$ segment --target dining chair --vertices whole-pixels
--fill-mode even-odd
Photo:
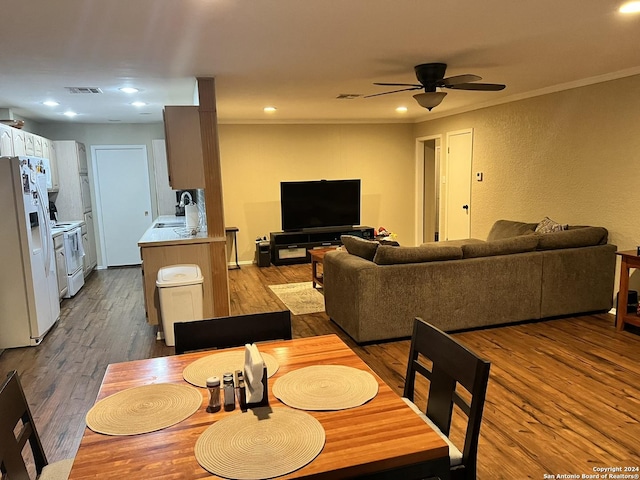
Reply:
[[[73,459],[68,459],[49,464],[38,434],[22,387],[17,373],[14,369],[7,376],[0,389],[0,452],[0,473],[2,478],[8,477],[13,480],[26,480],[30,479],[29,469],[23,453],[26,442],[29,441],[38,480],[67,480],[73,463]]]
[[[244,345],[250,343],[271,340],[288,340],[292,339],[291,322],[291,315],[289,310],[282,311],[223,317],[174,323],[175,347],[175,353],[180,354],[190,351],[217,348],[225,348]]]
[[[419,318],[415,318],[403,398],[408,405],[443,438],[449,446],[450,474],[452,480],[471,480],[476,478],[477,452],[482,416],[489,376],[490,362],[479,357],[452,337]],[[455,404],[467,416],[467,423],[462,451],[449,438]],[[417,372],[429,380],[429,388],[425,412],[414,404],[415,385]],[[431,361],[430,369],[427,361]],[[458,385],[465,389],[458,389]]]

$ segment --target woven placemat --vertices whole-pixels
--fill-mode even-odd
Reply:
[[[190,386],[163,383],[130,388],[114,394],[99,401],[90,409],[86,416],[86,425],[95,432],[110,435],[135,435],[159,430],[176,424],[187,418],[197,411],[202,404],[203,399],[202,392]]]
[[[244,370],[245,351],[241,351],[223,352],[214,354],[198,359],[186,367],[183,371],[183,378],[188,382],[199,387],[206,388],[206,379],[213,376],[216,376],[222,379],[224,373],[229,372],[233,373],[237,370]],[[279,368],[279,364],[273,356],[265,353],[261,353],[263,359],[267,368],[267,373],[268,377],[273,376]]]
[[[272,388],[273,394],[284,403],[292,407],[305,410],[341,410],[359,406],[374,398],[378,391],[378,384],[375,378],[368,372],[350,367],[338,365],[317,365],[303,368],[290,372],[275,381]]]
[[[224,418],[210,426],[197,440],[195,448],[195,456],[200,465],[212,474],[222,477],[241,480],[267,479],[287,474],[299,469],[311,462],[323,449],[325,442],[325,432],[320,422],[307,413],[283,407],[262,407]]]

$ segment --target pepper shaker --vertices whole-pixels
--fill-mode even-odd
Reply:
[[[233,373],[225,373],[223,376],[223,384],[224,410],[227,411],[231,411],[235,409],[235,393],[234,388]]]
[[[207,388],[210,394],[210,398],[209,403],[206,409],[207,413],[213,413],[218,411],[221,409],[220,400],[220,379],[216,376],[207,378],[206,383]]]

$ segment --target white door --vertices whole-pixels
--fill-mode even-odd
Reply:
[[[152,222],[149,179],[146,146],[134,145],[136,146],[91,146],[95,164],[98,210],[98,219],[103,258],[107,266],[116,266],[140,264],[141,260],[137,243]]]
[[[472,166],[472,151],[473,133],[471,129],[447,134],[447,180],[446,225],[446,239],[450,240],[470,238],[470,231],[471,188]]]

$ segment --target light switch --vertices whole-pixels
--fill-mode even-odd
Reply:
[[[479,182],[483,181],[483,172],[476,172],[476,180]]]

